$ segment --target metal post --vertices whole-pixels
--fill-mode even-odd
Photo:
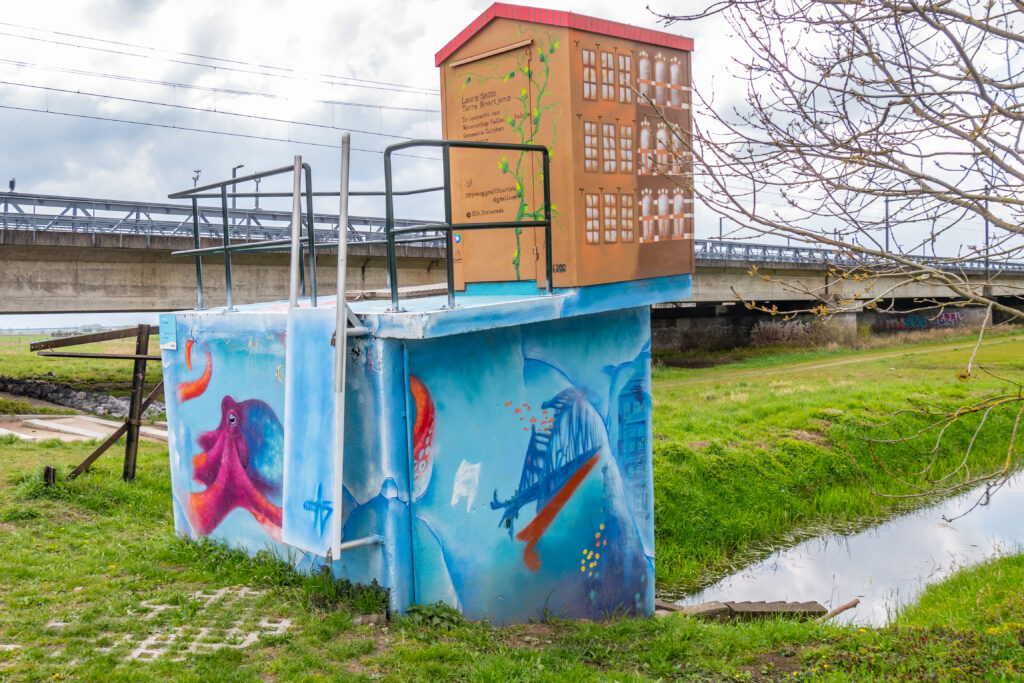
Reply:
[[[314,218],[312,189],[311,168],[309,164],[303,164],[303,169],[305,174],[306,188],[307,216],[307,225],[309,264],[309,288],[312,308],[317,306],[317,296],[316,259],[314,225]]]
[[[234,183],[232,183],[232,200],[231,207],[234,211],[237,207],[236,198],[235,194],[237,193],[237,185]],[[235,179],[237,176],[237,170],[244,167],[244,164],[240,164],[233,167],[232,170],[232,179]]]
[[[453,222],[450,180],[450,148],[447,144],[442,149],[443,181],[444,188],[443,193],[446,248],[446,273],[447,295],[447,306],[450,310],[455,307],[454,284],[454,261],[453,252],[454,244],[452,222]]]
[[[397,312],[399,309],[398,296],[397,267],[395,249],[395,238],[393,232],[394,227],[393,184],[391,162],[391,149],[386,149],[384,157],[385,201],[385,226],[387,245],[387,274],[391,297],[391,310]]]
[[[720,243],[723,239],[723,221],[724,217],[720,215],[719,222],[719,241]]]
[[[553,270],[551,209],[550,192],[550,152],[545,148],[542,152],[543,191],[544,195],[544,215],[546,223],[545,230],[545,256],[546,278],[546,293],[550,296],[553,292]]]
[[[146,371],[146,358],[148,354],[150,331],[150,326],[146,324],[139,324],[136,342],[136,357],[133,366],[132,384],[128,417],[126,421],[127,427],[126,448],[123,469],[123,480],[129,482],[133,481],[135,477],[140,424],[142,415],[143,394]]]
[[[201,255],[197,254],[195,258],[196,274],[197,278],[198,300],[197,306],[199,311],[204,309],[204,297],[202,275],[202,268]],[[194,196],[192,199],[194,247],[197,249],[201,247],[200,240],[199,220],[198,205],[198,201]]]
[[[342,133],[341,152],[341,168],[337,264],[336,339],[334,352],[335,370],[334,452],[335,458],[335,476],[333,484],[333,500],[340,504],[343,494],[345,427],[345,359],[347,348],[347,330],[348,326],[346,297],[347,239],[349,188],[350,134],[346,131]],[[341,514],[334,516],[331,541],[331,556],[337,558],[341,551],[342,528],[340,524]],[[312,223],[312,212],[309,217]]]
[[[298,299],[299,273],[300,267],[301,208],[301,186],[302,156],[297,154],[294,158],[293,173],[293,191],[292,224],[290,262],[289,295],[289,308],[297,307]]]
[[[989,237],[990,233],[989,228],[989,195],[991,188],[986,184],[984,205],[985,209],[984,238],[985,238],[984,255],[984,269],[986,282],[988,281],[990,274],[989,245]]]
[[[229,245],[229,231],[227,201],[227,186],[221,186],[222,219],[223,239],[225,266],[226,302],[227,310],[233,310],[233,298],[231,274],[231,257],[230,252],[226,249]]]

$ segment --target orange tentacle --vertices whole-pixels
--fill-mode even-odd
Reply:
[[[211,352],[205,350],[206,363],[206,367],[203,374],[196,380],[189,382],[181,382],[177,385],[179,400],[181,403],[199,396],[203,394],[207,388],[211,379],[212,371],[212,359]]]

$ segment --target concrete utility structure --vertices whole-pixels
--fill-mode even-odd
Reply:
[[[385,149],[386,261],[390,300],[348,302],[325,296],[311,257],[306,271],[302,255],[320,248],[309,220],[303,227],[303,177],[308,192],[310,171],[301,163],[237,179],[293,174],[291,238],[244,244],[202,247],[194,220],[194,247],[181,256],[224,255],[228,306],[163,315],[160,323],[176,530],[193,538],[210,536],[251,552],[272,549],[307,572],[326,565],[335,575],[365,583],[375,580],[389,589],[392,610],[442,600],[475,619],[517,623],[552,615],[597,618],[613,614],[651,614],[654,600],[654,549],[650,371],[650,305],[688,297],[691,261],[646,260],[642,246],[691,249],[693,240],[634,241],[630,247],[587,243],[585,213],[559,226],[551,206],[571,206],[578,189],[553,178],[574,178],[575,159],[531,142],[490,140],[484,134],[467,140],[411,141]],[[504,68],[504,55],[532,44],[551,60],[546,105],[564,113],[566,138],[583,143],[583,124],[573,115],[583,52],[570,48],[574,40],[646,43],[652,52],[678,37],[565,13],[495,4],[460,36],[461,45],[472,48],[474,34],[493,37],[490,26],[518,32],[520,45],[474,59],[475,69]],[[423,147],[441,150],[444,225],[399,227],[395,221],[392,164],[398,151]],[[289,249],[289,301],[232,307],[231,258],[268,247]],[[405,242],[437,239],[445,239],[444,295],[402,299],[397,249]],[[467,158],[507,175],[513,167],[541,172],[516,174],[514,213],[466,210]],[[225,227],[230,179],[171,196],[221,198]],[[348,137],[343,140],[339,225],[347,224]],[[520,239],[531,235],[543,249],[530,268]],[[339,240],[338,290],[345,292],[347,240]],[[496,100],[491,106],[515,123],[513,104]],[[443,103],[462,86],[442,76]],[[595,272],[580,263],[592,258],[607,267]],[[490,235],[503,247],[491,251],[483,241]],[[473,233],[473,248],[454,253]],[[488,282],[476,282],[470,273],[488,273]],[[561,274],[572,286],[555,286]]]

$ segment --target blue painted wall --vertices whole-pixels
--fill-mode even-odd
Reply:
[[[651,458],[649,313],[646,305],[538,322],[505,325],[429,339],[367,337],[350,340],[347,351],[346,440],[342,501],[333,500],[333,308],[295,309],[285,314],[269,312],[177,314],[162,327],[176,529],[193,538],[209,536],[253,552],[270,549],[307,571],[323,563],[323,556],[297,549],[327,547],[332,522],[339,514],[343,541],[377,535],[383,542],[343,552],[331,565],[336,574],[360,582],[378,581],[391,589],[392,609],[443,600],[473,618],[505,623],[555,616],[596,618],[615,613],[649,614],[653,611],[654,555]]]

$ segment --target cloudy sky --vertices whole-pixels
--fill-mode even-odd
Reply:
[[[353,186],[376,189],[382,185],[382,148],[405,137],[440,137],[438,81],[433,54],[489,6],[491,0],[286,2],[258,0],[213,3],[206,0],[105,0],[45,2],[6,4],[0,24],[0,138],[3,142],[0,173],[17,179],[16,189],[23,192],[154,201],[192,185],[195,169],[201,170],[200,183],[228,178],[234,165],[245,164],[238,174],[286,165],[296,153],[312,164],[316,189],[336,188],[340,129],[353,130]],[[607,0],[546,0],[534,4],[660,29],[645,0],[618,2]],[[668,29],[694,37],[699,55],[694,74],[724,56],[720,32],[713,24]],[[435,173],[436,164],[420,159],[404,159],[398,177],[418,185]],[[353,210],[380,214],[378,206],[363,204]],[[714,41],[692,31],[697,28],[717,32]]]

